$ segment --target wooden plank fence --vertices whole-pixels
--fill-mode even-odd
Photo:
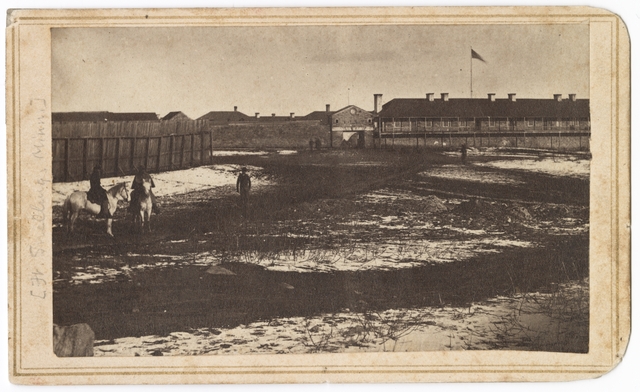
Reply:
[[[88,138],[131,137],[136,137],[140,138],[158,136],[167,136],[173,134],[194,134],[208,129],[209,123],[205,120],[190,120],[186,121],[116,121],[94,122],[54,122],[52,125],[52,136],[55,138]]]
[[[115,136],[101,137],[52,137],[53,169],[53,182],[77,181],[88,179],[95,165],[101,165],[104,177],[134,174],[141,167],[145,166],[150,173],[187,168],[211,163],[213,137],[210,130],[206,130],[195,133],[154,136],[135,136],[119,137]]]

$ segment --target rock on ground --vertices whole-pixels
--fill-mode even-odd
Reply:
[[[89,325],[83,323],[69,326],[59,326],[54,324],[53,329],[53,346],[55,355],[59,357],[85,357],[94,355],[93,349],[95,334]]]

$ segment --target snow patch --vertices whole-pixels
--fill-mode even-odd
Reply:
[[[214,151],[210,154],[213,156],[251,156],[262,155],[266,155],[269,153],[262,151],[236,151],[231,150],[227,151]]]
[[[246,167],[252,177],[252,189],[258,189],[271,183],[266,179],[261,177],[262,168],[254,166],[228,165],[203,166],[189,169],[152,174],[156,186],[153,190],[154,194],[159,197],[168,196],[227,186],[234,186],[241,168]],[[89,181],[80,181],[64,183],[53,183],[52,205],[62,205],[68,195],[77,190],[89,191]],[[125,182],[130,186],[134,176],[104,178],[102,182],[103,187],[107,189],[121,182]]]
[[[464,260],[481,254],[494,253],[499,253],[506,249],[516,247],[525,248],[533,246],[532,242],[492,237],[468,239],[464,241],[415,239],[409,242],[400,241],[368,242],[353,244],[353,246],[333,249],[301,249],[294,251],[284,250],[277,254],[273,252],[266,253],[247,251],[232,257],[226,256],[232,261],[259,265],[268,270],[279,271],[316,272],[379,270],[390,270],[410,268],[432,263],[446,263]]]
[[[529,171],[548,174],[556,176],[562,176],[585,179],[589,179],[590,171],[590,160],[584,159],[579,159],[562,157],[556,158],[532,159],[506,160],[500,160],[488,162],[480,162],[474,163],[474,165],[504,169]]]
[[[588,280],[559,285],[555,294],[529,293],[500,296],[473,303],[465,307],[446,306],[390,309],[378,312],[368,311],[352,312],[348,309],[333,313],[324,313],[309,317],[274,318],[268,321],[259,321],[230,328],[216,328],[206,327],[174,332],[166,336],[123,337],[112,340],[99,340],[94,343],[94,356],[164,356],[244,354],[271,354],[351,352],[391,352],[506,349],[524,350],[556,345],[567,340],[563,332],[569,332],[583,340],[588,338],[588,329],[564,321],[548,311],[548,307],[567,313],[567,309],[558,308],[553,299],[559,296],[573,305],[571,316],[585,317],[588,309]],[[510,322],[517,326],[504,335],[503,330],[510,328]]]
[[[444,165],[440,167],[435,167],[427,171],[419,173],[420,176],[453,180],[458,180],[476,182],[486,184],[522,184],[523,182],[505,174],[486,172],[479,173],[479,172],[465,166],[455,165]]]

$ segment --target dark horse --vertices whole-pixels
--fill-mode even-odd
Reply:
[[[152,184],[150,179],[145,178],[142,182],[141,186],[135,190],[136,197],[131,198],[136,201],[131,207],[130,211],[132,211],[134,223],[139,219],[140,231],[143,232],[146,224],[147,231],[151,233],[150,222],[150,218],[153,207],[153,202],[151,194],[151,188]]]

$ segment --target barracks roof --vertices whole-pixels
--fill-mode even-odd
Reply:
[[[307,120],[319,120],[325,122],[327,122],[329,116],[336,112],[332,111],[314,111],[310,113],[301,118]]]
[[[401,98],[392,100],[384,104],[378,115],[385,118],[418,117],[493,117],[497,118],[512,117],[522,118],[527,117],[576,118],[589,118],[589,99],[578,99],[574,101],[567,99],[559,101],[552,99],[518,99],[514,101],[507,99],[497,99],[493,102],[487,98],[467,98],[457,99],[453,98],[448,100],[436,99],[431,101],[425,98],[419,99],[409,99]]]
[[[162,118],[163,121],[178,120],[190,120],[190,119],[187,115],[180,111],[175,111],[169,113],[163,117]]]
[[[207,120],[218,123],[224,123],[242,121],[246,121],[252,118],[243,113],[238,111],[212,111],[198,118],[198,120]]]

